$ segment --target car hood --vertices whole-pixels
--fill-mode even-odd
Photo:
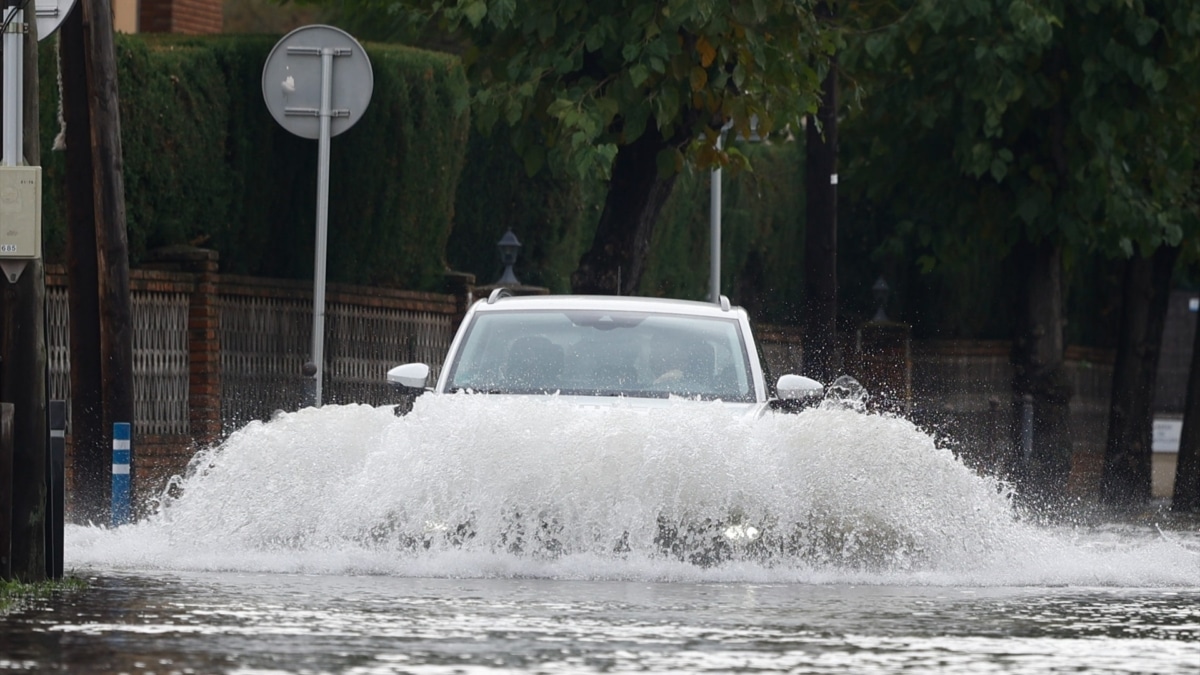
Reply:
[[[648,397],[547,394],[493,394],[462,392],[456,392],[442,395],[455,396],[479,396],[491,399],[542,400],[583,408],[606,408],[615,407],[624,409],[649,411],[682,407],[696,407],[700,409],[706,406],[718,406],[727,411],[752,417],[761,415],[767,408],[767,404],[759,402],[728,402],[717,400],[704,401],[677,396],[671,396],[666,398]]]

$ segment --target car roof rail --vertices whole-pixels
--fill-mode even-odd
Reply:
[[[513,295],[510,289],[503,287],[498,287],[491,292],[487,300],[487,304],[494,304],[499,299],[505,297],[512,297]]]
[[[731,310],[731,305],[730,301],[728,297],[724,295],[719,295],[720,301],[719,303],[721,310],[727,312]]]

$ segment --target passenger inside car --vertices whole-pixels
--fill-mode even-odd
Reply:
[[[509,349],[505,369],[506,380],[509,386],[521,390],[553,391],[561,387],[564,356],[562,348],[543,336],[523,336],[514,341]]]
[[[714,368],[714,352],[712,346],[706,342],[692,340],[686,341],[678,341],[660,334],[652,341],[649,359],[651,371],[654,375],[652,384],[658,386],[672,385],[666,388],[674,390],[680,384],[686,384],[688,389],[699,391],[708,391],[707,383],[711,380]]]

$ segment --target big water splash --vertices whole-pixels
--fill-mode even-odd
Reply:
[[[254,422],[198,457],[149,519],[113,530],[69,528],[67,566],[457,576],[499,576],[941,584],[1200,586],[1200,539],[1171,537],[1082,539],[1072,530],[1041,528],[1022,520],[1004,483],[972,472],[948,449],[904,419],[835,406],[750,419],[716,403],[683,402],[651,411],[624,404],[584,408],[560,401],[458,395],[420,398],[410,415],[397,418],[390,407],[334,406],[281,414],[267,423]]]

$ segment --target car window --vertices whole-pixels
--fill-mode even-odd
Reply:
[[[521,310],[479,313],[474,317],[448,373],[447,389],[516,394],[560,393],[574,395],[657,397],[679,396],[706,400],[755,401],[748,352],[736,319],[715,318],[633,312]]]

